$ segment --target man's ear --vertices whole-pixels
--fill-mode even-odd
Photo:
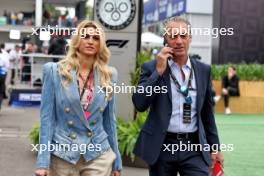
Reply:
[[[164,39],[163,44],[164,46],[168,46],[168,44],[166,36],[164,36],[163,39]]]

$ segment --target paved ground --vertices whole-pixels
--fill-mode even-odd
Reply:
[[[39,120],[39,109],[35,108],[12,108],[7,106],[5,101],[3,108],[0,113],[0,147],[1,145],[0,153],[0,176],[32,176],[34,171],[34,166],[36,158],[36,154],[33,152],[31,152],[32,147],[30,146],[30,142],[28,138],[29,131],[33,124]],[[124,167],[122,174],[124,176],[147,176],[147,170],[127,167]]]

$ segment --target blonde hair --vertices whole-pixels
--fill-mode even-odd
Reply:
[[[97,23],[93,21],[87,20],[83,20],[77,27],[77,28],[71,39],[71,40],[67,54],[65,59],[61,60],[59,63],[59,73],[63,76],[64,80],[63,85],[67,86],[70,81],[71,83],[72,79],[71,70],[74,69],[78,70],[80,65],[79,64],[79,47],[81,38],[83,34],[82,32],[88,27],[92,27],[95,28],[98,33],[100,37],[100,47],[98,52],[95,57],[94,68],[97,68],[98,72],[98,75],[100,75],[99,80],[101,85],[100,86],[104,88],[109,88],[112,75],[112,68],[111,70],[109,66],[107,66],[109,60],[110,54],[110,52],[106,45],[105,40],[105,34],[101,26]]]

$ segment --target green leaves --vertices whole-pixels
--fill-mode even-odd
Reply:
[[[235,65],[232,66],[235,66],[237,75],[240,77],[240,80],[253,81],[263,81],[264,79],[264,65],[258,64],[239,64]],[[229,65],[212,65],[212,75],[214,80],[221,80],[224,75],[226,75],[227,71],[227,69]]]
[[[137,118],[134,120],[126,122],[119,117],[117,120],[118,139],[119,149],[121,154],[129,156],[134,162],[135,156],[133,153],[133,150],[140,131],[143,124],[144,124],[147,114],[147,112],[142,112],[144,113],[137,113]]]
[[[39,123],[35,123],[31,129],[29,134],[29,138],[32,143],[34,144],[38,144],[39,142],[39,126],[40,128]]]
[[[136,64],[135,71],[131,72],[130,71],[131,81],[131,85],[133,85],[133,86],[137,84],[139,78],[140,72],[140,68],[143,63],[151,59],[151,55],[150,52],[144,51],[142,51],[138,53],[136,59]]]

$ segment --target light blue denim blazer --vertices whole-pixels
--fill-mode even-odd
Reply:
[[[43,150],[51,144],[63,144],[67,144],[71,146],[75,145],[87,144],[86,152],[70,148],[55,149],[51,148],[43,151],[39,150],[37,160],[37,168],[49,168],[51,154],[59,157],[71,163],[76,164],[80,157],[81,151],[86,161],[92,160],[99,156],[109,149],[111,148],[117,156],[113,164],[113,170],[121,170],[122,166],[121,157],[118,148],[116,124],[115,111],[115,95],[109,100],[106,99],[105,92],[101,91],[98,86],[100,86],[99,73],[96,68],[94,69],[95,91],[92,104],[88,106],[88,110],[91,114],[88,120],[85,118],[83,110],[80,103],[80,98],[77,81],[76,70],[71,70],[72,80],[66,87],[62,84],[63,77],[58,72],[58,64],[54,63],[48,63],[43,66],[43,82],[41,102],[40,113],[40,132],[39,143]],[[113,67],[112,84],[116,83],[117,79],[117,71]]]

